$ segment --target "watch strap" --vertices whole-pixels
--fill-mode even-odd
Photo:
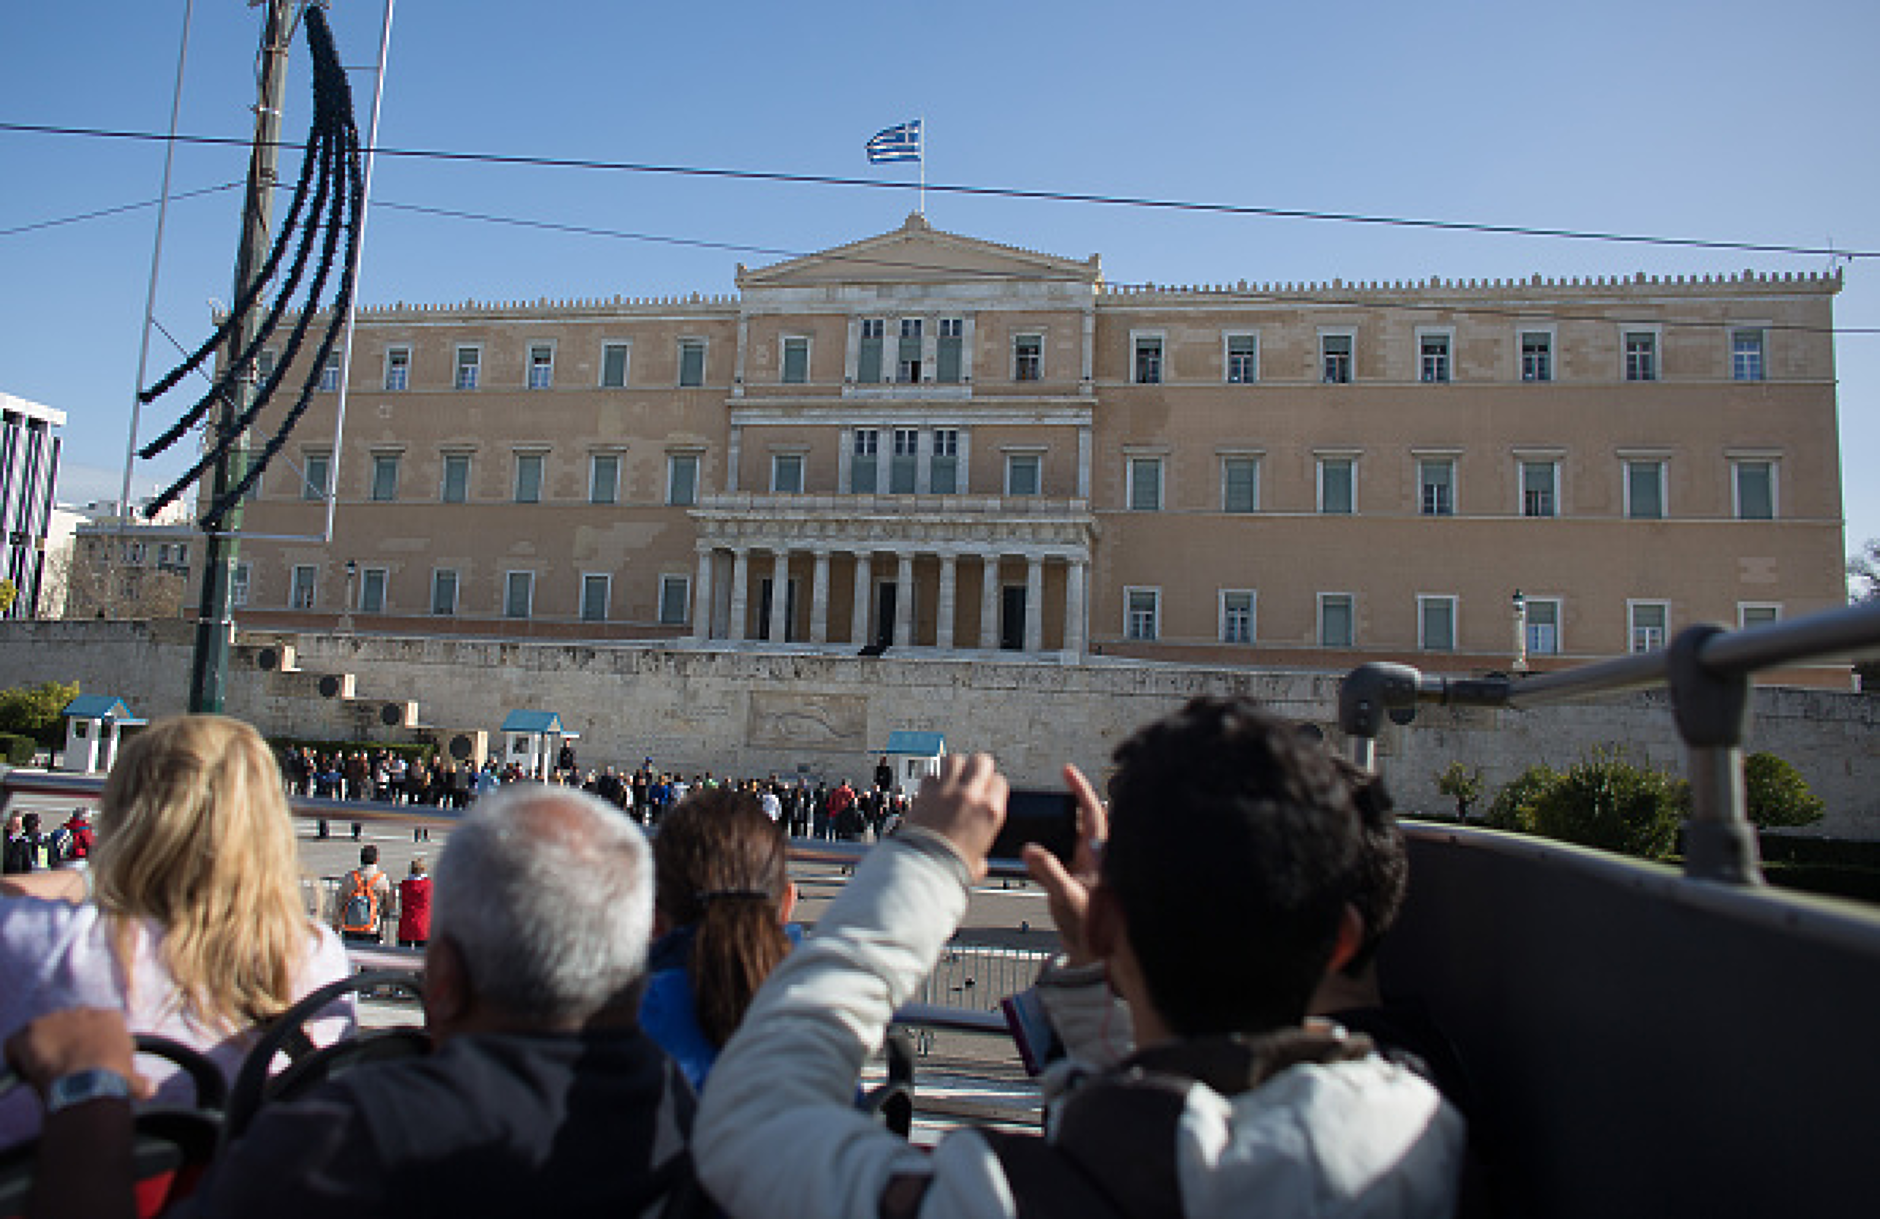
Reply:
[[[45,1109],[47,1114],[56,1113],[68,1107],[98,1099],[129,1099],[131,1095],[130,1081],[123,1075],[108,1069],[92,1068],[73,1072],[53,1080],[47,1090]]]

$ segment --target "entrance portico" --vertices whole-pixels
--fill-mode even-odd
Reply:
[[[699,532],[697,589],[691,638],[696,645],[721,643],[736,647],[788,644],[835,650],[890,649],[941,654],[1000,650],[1075,659],[1084,653],[1088,567],[1096,525],[1085,501],[956,496],[720,496],[706,497],[693,514]],[[764,597],[752,596],[753,563],[764,576]],[[760,625],[756,613],[766,606],[769,614]]]

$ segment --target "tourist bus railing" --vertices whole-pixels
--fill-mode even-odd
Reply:
[[[1784,665],[1854,658],[1880,651],[1880,604],[1867,604],[1735,631],[1709,624],[1687,627],[1667,648],[1553,672],[1522,676],[1455,677],[1427,673],[1405,664],[1370,663],[1353,670],[1340,686],[1339,720],[1355,762],[1376,768],[1376,741],[1386,719],[1407,726],[1421,704],[1526,709],[1574,699],[1648,688],[1668,687],[1678,732],[1687,750],[1687,775],[1691,788],[1691,816],[1684,828],[1685,874],[1692,878],[1748,885],[1762,884],[1755,833],[1747,818],[1742,748],[1752,673]]]

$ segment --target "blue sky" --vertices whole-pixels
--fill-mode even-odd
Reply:
[[[405,147],[914,181],[913,167],[868,167],[860,150],[873,131],[913,116],[927,120],[930,182],[1880,251],[1880,75],[1860,66],[1880,39],[1880,7],[1867,0],[1585,2],[1567,9],[1497,3],[1058,3],[637,5],[577,0],[404,2],[394,22],[380,142]],[[370,215],[362,298],[371,303],[731,292],[734,270],[890,229],[916,205],[912,191],[703,180],[648,174],[465,165],[382,158],[373,198],[662,238],[583,237],[378,208]],[[0,390],[67,410],[65,499],[115,495],[124,457],[155,225],[154,208],[15,233],[21,227],[157,197],[163,157],[157,144],[0,131]],[[1292,220],[1182,215],[1094,205],[929,195],[927,213],[937,227],[1076,258],[1099,252],[1112,282],[1196,283],[1828,270],[1829,259],[1455,234]],[[0,122],[150,131],[167,128],[183,15],[182,0],[108,6],[11,4],[0,7]],[[171,205],[155,318],[185,344],[207,333],[209,300],[228,300],[240,197],[231,189]],[[197,0],[178,128],[186,134],[246,137],[260,14],[234,0]],[[1880,534],[1880,483],[1863,466],[1880,441],[1880,332],[1837,340],[1848,546]],[[1880,330],[1880,260],[1854,260],[1835,312],[1839,328]],[[238,148],[181,147],[172,188],[180,193],[241,179],[246,159]],[[375,57],[382,4],[337,0],[331,19],[349,66]],[[308,125],[307,53],[296,41],[285,131],[297,143]],[[168,367],[175,350],[154,336],[151,375]],[[354,74],[362,128],[371,77]],[[140,467],[140,491],[171,469]]]

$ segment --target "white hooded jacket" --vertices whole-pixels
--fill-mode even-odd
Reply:
[[[1000,1162],[985,1139],[972,1130],[955,1131],[930,1154],[911,1146],[853,1107],[854,1085],[867,1055],[879,1044],[895,1008],[915,993],[964,913],[970,879],[964,864],[943,840],[911,828],[872,851],[812,933],[769,978],[714,1068],[694,1129],[694,1159],[707,1190],[733,1216],[877,1219],[884,1187],[897,1175],[931,1174],[919,1213],[922,1219],[1011,1218],[1019,1213]],[[1292,1066],[1251,1091],[1228,1098],[1197,1082],[1186,1094],[1175,1149],[1182,1213],[1192,1219],[1239,1215],[1417,1219],[1453,1214],[1465,1140],[1463,1121],[1427,1081],[1400,1066],[1373,1055],[1353,1061]],[[1077,1020],[1059,1020],[1073,1056],[1079,1053]]]

